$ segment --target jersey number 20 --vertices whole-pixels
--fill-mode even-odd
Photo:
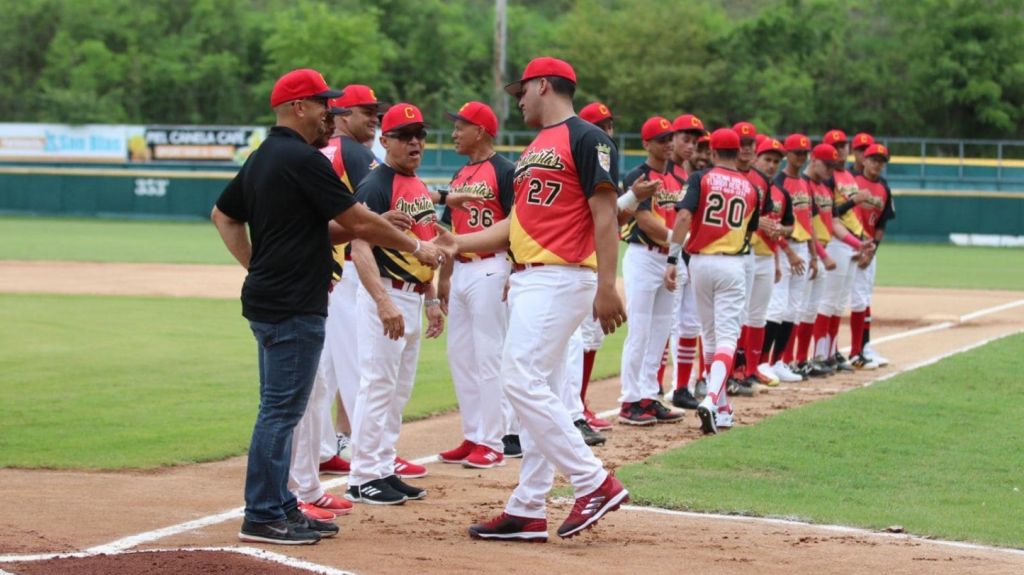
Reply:
[[[741,227],[743,223],[743,219],[746,209],[746,204],[744,198],[735,196],[726,201],[725,197],[721,193],[713,192],[707,197],[707,203],[703,218],[704,223],[714,226],[721,226],[724,220],[730,229],[737,229]]]

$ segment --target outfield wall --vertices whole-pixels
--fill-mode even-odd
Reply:
[[[30,165],[11,166],[0,166],[0,214],[11,215],[197,220],[208,218],[212,205],[237,168],[229,166],[141,168],[128,165],[97,167],[86,166],[68,167]],[[893,184],[898,216],[889,229],[890,238],[914,241],[949,241],[950,234],[978,234],[996,236],[1024,237],[1024,192],[901,188],[898,178]],[[448,178],[424,176],[430,184],[445,184]]]

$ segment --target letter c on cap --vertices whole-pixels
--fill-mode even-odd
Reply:
[[[463,104],[463,105],[459,110],[460,113],[464,111],[469,105],[468,101],[467,103]]]
[[[603,104],[599,106],[599,110],[602,115],[607,114],[609,114],[609,109]]]
[[[695,116],[691,116],[691,125],[696,127],[700,126],[700,122],[699,121]]]
[[[665,119],[660,120],[660,124],[661,128],[668,128],[670,127],[670,123]]]
[[[415,114],[412,107],[408,106],[404,108],[403,112],[406,118],[409,119],[415,119]]]
[[[375,100],[377,99],[375,93],[373,89],[369,89],[369,94],[372,99]]]
[[[805,138],[801,138],[800,141],[800,145],[804,147],[808,146],[809,144],[808,140]]]
[[[745,125],[744,124],[741,128],[741,132],[744,134],[749,134],[749,127]]]

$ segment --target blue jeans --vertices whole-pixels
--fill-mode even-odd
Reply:
[[[325,329],[325,318],[317,315],[299,315],[275,324],[249,321],[258,345],[260,384],[260,403],[249,450],[245,490],[245,518],[252,522],[262,523],[283,520],[286,514],[297,507],[297,501],[288,489],[293,430],[303,415],[311,392],[323,345]]]

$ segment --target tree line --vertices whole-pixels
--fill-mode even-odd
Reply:
[[[579,80],[578,105],[600,98],[612,108],[620,131],[638,131],[646,116],[696,112],[709,126],[749,119],[766,131],[819,133],[832,126],[893,136],[1024,139],[1024,5],[1017,0],[765,0],[508,0],[507,76],[514,79],[533,55],[561,56],[574,64]],[[369,83],[382,99],[410,101],[420,106],[434,125],[447,126],[442,113],[470,99],[492,101],[494,0],[90,0],[0,0],[0,122],[262,124],[273,122],[268,102],[270,89],[277,76],[296,67],[316,67],[332,85]],[[505,126],[514,129],[524,127],[514,105]]]

